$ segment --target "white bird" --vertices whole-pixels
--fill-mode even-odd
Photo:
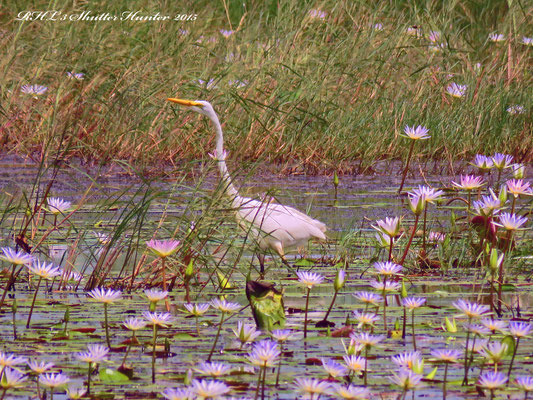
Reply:
[[[217,162],[220,174],[225,186],[225,191],[231,200],[233,209],[235,209],[238,224],[254,238],[262,252],[270,248],[279,255],[284,263],[288,265],[285,255],[285,250],[292,247],[300,247],[304,245],[311,239],[325,240],[326,225],[293,208],[272,202],[272,200],[266,202],[240,196],[238,192],[233,185],[225,162],[226,154],[223,144],[223,132],[217,115],[209,102],[200,100],[194,101],[172,98],[168,98],[169,101],[188,107],[192,110],[208,117],[214,125],[216,133],[216,148],[212,156]],[[264,254],[258,254],[262,276],[264,273]]]

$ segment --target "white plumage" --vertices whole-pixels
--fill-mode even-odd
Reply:
[[[193,101],[171,98],[167,100],[189,107],[193,110],[207,116],[212,122],[216,130],[217,140],[215,152],[211,155],[217,162],[220,173],[225,185],[225,191],[232,201],[232,205],[236,212],[236,219],[240,226],[256,240],[261,250],[273,249],[282,259],[286,264],[285,255],[286,249],[305,245],[310,239],[325,240],[326,225],[291,207],[275,203],[270,199],[263,201],[239,196],[238,192],[233,185],[225,162],[226,154],[223,147],[223,135],[220,123],[216,114],[210,103],[205,101]],[[262,274],[264,271],[264,254],[258,254]]]

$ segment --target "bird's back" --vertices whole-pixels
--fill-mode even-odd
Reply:
[[[263,247],[271,247],[276,248],[275,242],[279,242],[282,248],[288,247],[299,246],[311,239],[325,240],[326,225],[293,208],[272,202],[273,201],[264,202],[248,198],[239,197],[234,200],[233,204],[237,212],[237,217],[240,223],[246,222],[252,225],[252,229],[258,230],[255,234],[262,235],[260,242],[262,241]]]

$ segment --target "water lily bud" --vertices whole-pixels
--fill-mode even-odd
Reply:
[[[500,190],[498,198],[501,204],[504,205],[507,200],[507,189],[506,185],[502,185]]]
[[[491,274],[495,274],[499,269],[499,268],[502,263],[504,258],[504,254],[502,253],[499,257],[498,255],[498,251],[494,248],[493,248],[490,255],[489,264]]]
[[[186,385],[190,385],[193,379],[193,373],[192,369],[188,369],[186,374],[184,378],[184,384]]]
[[[408,297],[408,293],[406,288],[404,279],[402,279],[401,286],[401,291],[400,293],[402,298],[404,298]]]
[[[422,359],[414,359],[411,365],[411,370],[415,373],[419,374],[423,374],[424,368],[424,360]]]
[[[451,321],[447,318],[449,317],[445,317],[445,321],[446,331],[452,333],[456,333],[457,331],[457,326],[454,318],[453,317]]]
[[[336,188],[339,184],[339,180],[336,170],[334,173],[333,179],[333,183]]]
[[[346,271],[343,269],[339,269],[337,272],[334,282],[334,287],[335,291],[338,291],[344,287],[346,280]]]
[[[12,309],[12,313],[15,314],[16,314],[17,310],[18,306],[17,308],[17,302],[15,297],[13,300],[13,301],[11,309]]]
[[[424,196],[410,196],[408,202],[409,207],[414,214],[416,215],[420,215],[424,210],[426,202]]]
[[[390,236],[389,236],[386,234],[381,232],[377,232],[375,236],[377,243],[379,247],[389,249],[391,244],[391,241]]]
[[[66,310],[65,309],[64,318],[64,322],[66,323],[70,322],[70,309],[68,306]]]
[[[523,164],[513,164],[512,168],[513,178],[516,179],[523,179],[525,175],[525,168]]]

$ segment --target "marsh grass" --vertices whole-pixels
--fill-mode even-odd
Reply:
[[[530,65],[531,48],[520,43],[521,38],[531,33],[531,7],[524,3],[496,0],[464,4],[433,1],[427,3],[326,1],[319,4],[328,16],[324,19],[311,18],[309,11],[316,6],[295,0],[283,2],[227,2],[227,11],[222,2],[203,1],[149,6],[137,0],[128,2],[119,1],[97,10],[86,5],[66,6],[59,10],[72,14],[88,10],[118,14],[126,9],[173,15],[185,12],[199,14],[195,22],[93,22],[13,21],[21,7],[10,0],[3,6],[1,39],[0,90],[3,119],[1,137],[4,149],[40,159],[53,159],[52,149],[63,148],[66,160],[75,157],[92,164],[121,160],[139,171],[181,166],[167,171],[178,174],[197,167],[184,161],[205,159],[215,140],[207,123],[197,116],[164,103],[169,95],[210,100],[222,118],[230,157],[240,163],[258,158],[278,164],[283,173],[366,170],[377,160],[405,158],[408,148],[398,138],[406,124],[421,124],[429,127],[432,138],[417,148],[417,158],[436,158],[450,163],[477,153],[504,152],[513,154],[521,160],[531,160],[531,121],[527,118],[532,92]],[[445,94],[445,87],[453,81],[469,86],[465,98],[457,100]],[[49,87],[47,94],[36,97],[19,92],[22,84],[40,84]],[[428,36],[430,31],[440,31],[445,48],[433,52]],[[496,31],[509,37],[505,43],[491,43],[486,37]],[[507,107],[521,103],[527,111],[521,115],[509,115]],[[421,26],[421,38],[405,34],[411,25]],[[68,80],[66,72],[84,72],[84,81]],[[47,9],[48,1],[33,2],[34,9]],[[233,29],[235,33],[225,39],[218,30]],[[234,80],[246,81],[244,88],[229,85]],[[371,29],[376,22],[383,24],[383,31]],[[213,80],[213,85],[199,84],[197,80]]]

